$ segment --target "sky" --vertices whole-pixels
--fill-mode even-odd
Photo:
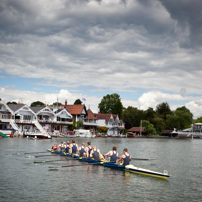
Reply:
[[[132,106],[145,111],[150,107],[155,109],[157,105],[163,102],[167,102],[172,110],[182,106],[187,107],[193,114],[193,118],[202,117],[202,28],[202,0],[196,0],[74,0],[0,0],[0,97],[5,102],[12,101],[21,102],[29,105],[35,101],[40,101],[46,104],[51,104],[58,101],[64,103],[66,99],[69,104],[73,104],[75,100],[85,98],[84,104],[94,112],[98,112],[98,105],[104,96],[115,93],[119,94],[124,107]]]

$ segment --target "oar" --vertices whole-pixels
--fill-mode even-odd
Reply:
[[[80,166],[90,165],[94,164],[92,165],[101,164],[101,162],[97,162],[95,163],[88,163],[76,165],[72,165],[60,166],[63,167],[69,167]]]
[[[44,152],[35,152],[23,153],[25,154],[29,154],[42,153],[47,153],[47,150],[46,152],[42,151]]]
[[[52,156],[57,157],[59,156],[57,155],[41,155],[37,156],[26,156],[24,157],[28,158],[32,157],[35,158],[47,156],[54,157]]]
[[[35,156],[36,158],[41,157],[50,156],[53,157],[51,156],[57,157],[59,156],[57,155],[38,155],[40,156]],[[64,155],[58,155],[60,156],[66,156]]]
[[[148,159],[138,158],[130,158],[133,160],[150,160],[152,159]]]
[[[43,161],[37,161],[39,162],[35,161],[34,163],[45,163],[49,162],[62,161],[66,161],[68,159],[62,159],[64,160],[60,159],[62,160],[55,160]]]

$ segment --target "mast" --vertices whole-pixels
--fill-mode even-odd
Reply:
[[[142,136],[142,121],[141,119],[140,126],[140,136]]]

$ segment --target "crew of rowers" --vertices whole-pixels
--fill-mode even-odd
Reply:
[[[52,150],[58,150],[58,151],[67,153],[72,154],[76,154],[78,150],[79,154],[79,157],[82,157],[93,158],[98,161],[102,159],[105,160],[105,157],[109,156],[110,158],[110,162],[112,163],[116,163],[120,164],[122,160],[123,161],[123,165],[129,165],[132,158],[128,151],[126,147],[123,151],[123,155],[118,159],[118,154],[116,150],[116,147],[114,146],[111,151],[110,151],[104,155],[101,154],[99,149],[96,148],[96,146],[92,146],[91,148],[91,142],[87,142],[87,147],[85,147],[85,143],[82,143],[81,147],[77,147],[79,146],[75,143],[75,139],[74,141],[73,139],[71,145],[69,141],[65,142],[67,143],[61,142],[57,147],[57,144],[53,145]]]

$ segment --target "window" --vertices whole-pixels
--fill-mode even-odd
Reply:
[[[30,115],[23,115],[23,120],[32,120],[32,116]]]

